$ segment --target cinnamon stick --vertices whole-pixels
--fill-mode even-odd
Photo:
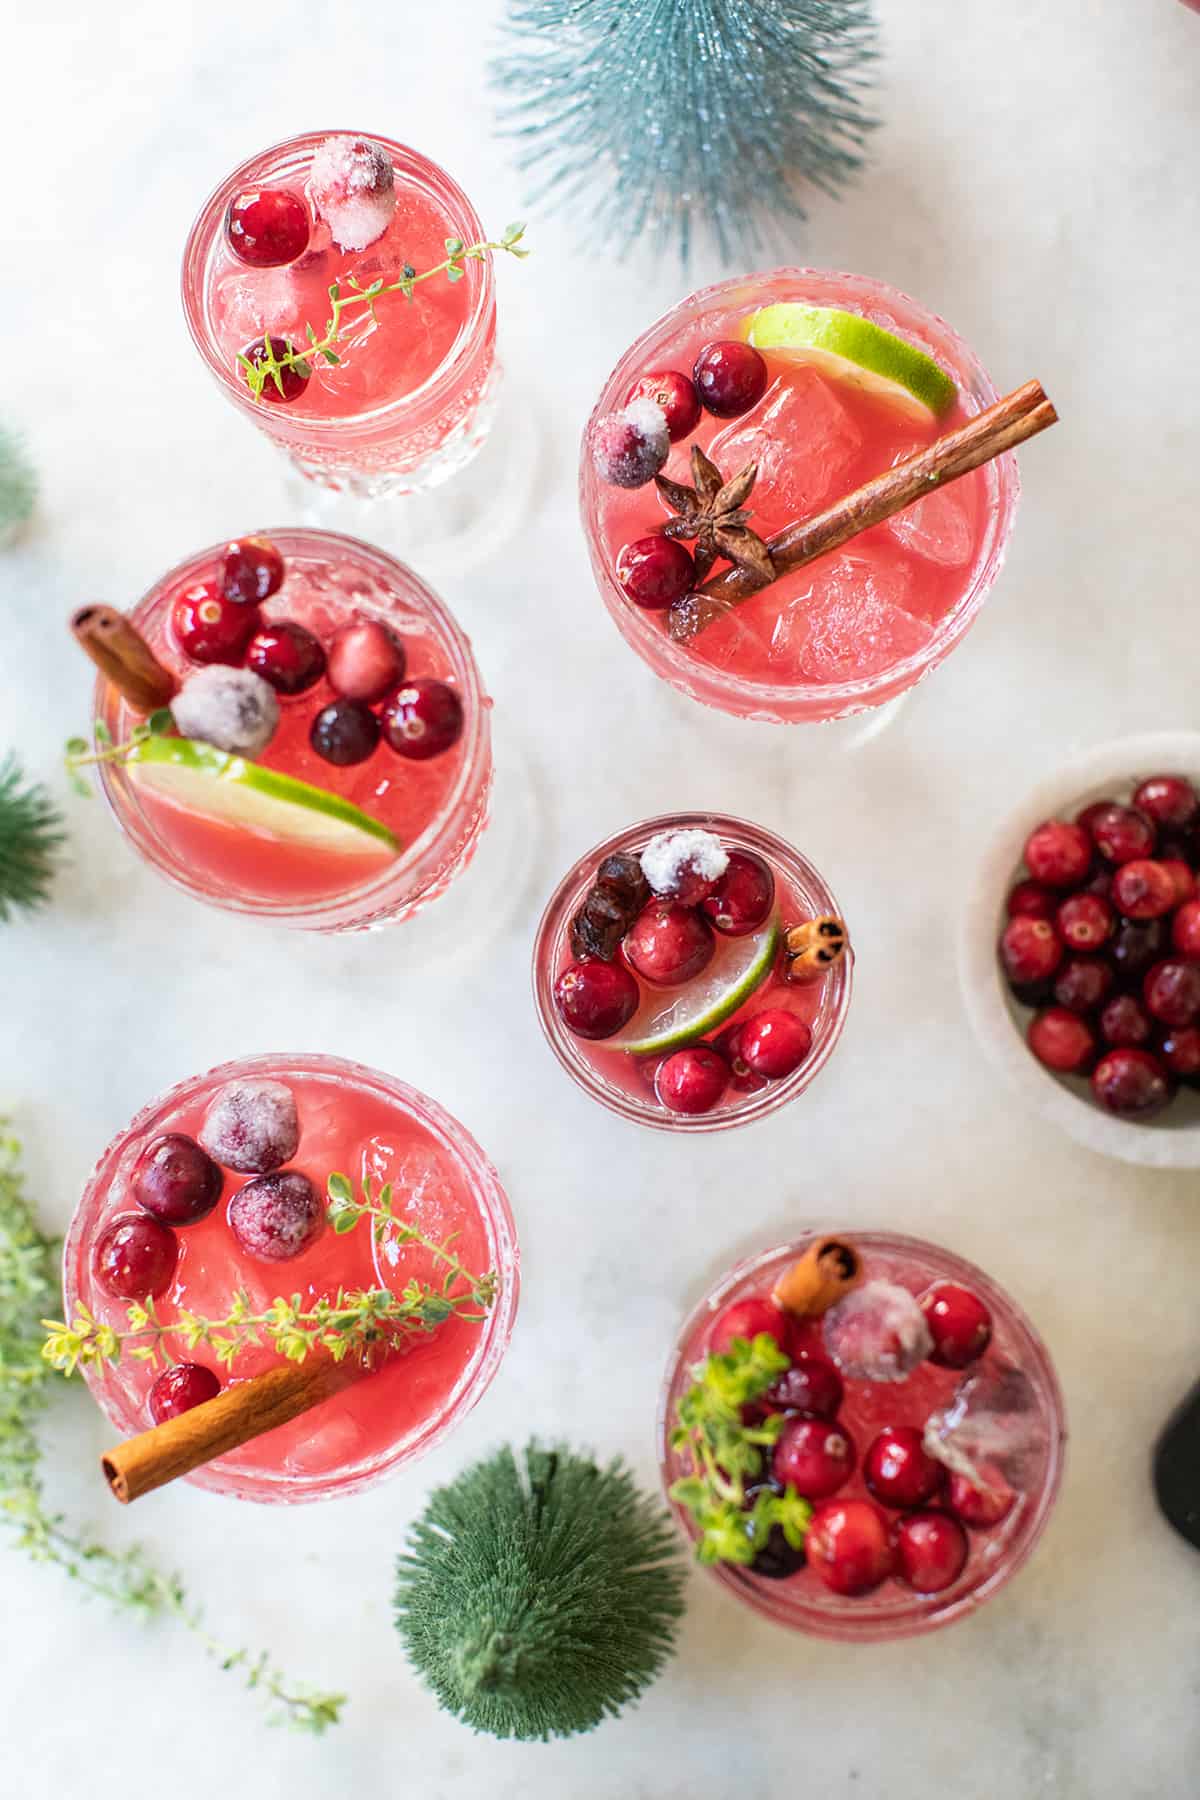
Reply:
[[[319,1405],[364,1373],[366,1365],[354,1356],[337,1363],[326,1357],[312,1355],[302,1363],[285,1363],[225,1388],[218,1396],[119,1444],[102,1457],[102,1469],[114,1496],[125,1505]]]
[[[773,1298],[780,1307],[797,1316],[819,1317],[839,1300],[862,1278],[861,1259],[853,1246],[843,1240],[827,1237],[814,1240],[802,1257],[788,1268],[774,1285]]]
[[[107,605],[89,605],[77,611],[70,620],[70,628],[77,642],[93,662],[129,703],[139,711],[147,714],[168,705],[177,690],[176,678],[157,658],[147,642],[124,614]]]
[[[792,522],[767,541],[775,579],[799,569],[941,487],[964,476],[1055,423],[1058,416],[1039,382],[1031,380],[931,445],[894,466],[812,518]],[[728,606],[770,584],[751,570],[731,566],[700,588],[701,604],[683,604],[672,618],[671,634],[678,642],[694,638]],[[703,600],[717,603],[707,608]]]

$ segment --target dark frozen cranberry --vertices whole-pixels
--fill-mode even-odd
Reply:
[[[262,677],[279,693],[290,696],[305,692],[320,680],[325,670],[325,653],[318,639],[301,625],[285,620],[263,626],[251,640],[246,653],[246,666]]]
[[[1172,1077],[1191,1086],[1200,1085],[1200,1029],[1193,1025],[1169,1030],[1158,1043],[1157,1053]]]
[[[655,1074],[655,1091],[661,1103],[672,1112],[688,1115],[698,1115],[710,1111],[721,1099],[729,1082],[729,1066],[716,1051],[706,1046],[696,1046],[679,1050],[666,1058]]]
[[[891,1571],[894,1559],[890,1531],[885,1515],[871,1501],[850,1499],[828,1501],[814,1509],[805,1542],[807,1564],[829,1590],[846,1597],[859,1596],[879,1586]]]
[[[626,405],[635,400],[648,399],[660,407],[664,414],[672,444],[689,435],[695,428],[701,416],[701,403],[692,379],[683,371],[668,369],[648,373],[637,380],[626,397]]]
[[[1009,921],[1000,939],[1000,958],[1009,981],[1015,986],[1028,986],[1051,979],[1062,959],[1063,945],[1054,926],[1047,920],[1019,916]]]
[[[1057,1006],[1036,1014],[1027,1029],[1027,1041],[1031,1051],[1043,1065],[1059,1073],[1079,1073],[1091,1068],[1098,1048],[1097,1039],[1089,1024],[1076,1012]]]
[[[897,1575],[919,1593],[942,1592],[957,1580],[967,1561],[968,1544],[962,1525],[947,1514],[935,1511],[924,1511],[908,1515],[897,1522],[894,1535]]]
[[[602,1039],[612,1036],[625,1025],[637,1009],[640,993],[636,979],[622,963],[585,960],[569,964],[557,978],[554,988],[555,1005],[563,1021],[575,1035],[589,1039]]]
[[[631,921],[650,898],[650,888],[638,857],[629,852],[616,852],[607,856],[598,867],[596,884],[611,893],[628,909]]]
[[[750,410],[762,398],[768,383],[767,366],[761,354],[752,346],[740,340],[723,340],[711,343],[702,350],[694,366],[693,377],[702,404],[711,413],[722,418],[736,417]]]
[[[461,701],[455,689],[435,678],[421,678],[408,681],[391,696],[383,712],[383,727],[388,744],[395,753],[409,760],[425,761],[444,754],[458,741],[462,733],[464,717]]]
[[[178,1256],[178,1241],[169,1227],[146,1215],[117,1219],[101,1233],[93,1249],[93,1265],[97,1281],[113,1297],[130,1300],[141,1300],[162,1295],[170,1284]]]
[[[756,1553],[750,1567],[753,1574],[772,1580],[785,1579],[799,1572],[806,1562],[803,1548],[797,1549],[789,1544],[781,1527],[777,1525],[770,1527],[764,1543],[758,1545],[753,1517],[747,1516],[745,1530],[750,1542],[756,1546]],[[783,1491],[775,1481],[768,1480],[749,1485],[746,1490],[745,1511],[750,1515],[760,1494],[766,1493],[778,1495]]]
[[[1192,1024],[1200,1013],[1200,965],[1186,961],[1168,960],[1154,965],[1143,979],[1143,999],[1150,1014],[1164,1024],[1174,1028]]]
[[[233,1195],[228,1208],[228,1222],[243,1251],[256,1260],[272,1262],[291,1260],[310,1246],[322,1232],[325,1222],[325,1209],[321,1196],[309,1178],[296,1170],[280,1170],[255,1178]]]
[[[932,1285],[919,1296],[919,1304],[934,1342],[930,1360],[942,1366],[960,1370],[982,1355],[990,1343],[992,1329],[990,1312],[978,1296],[960,1284],[942,1282]]]
[[[1195,820],[1200,809],[1200,801],[1192,784],[1182,777],[1173,775],[1160,775],[1149,778],[1140,784],[1133,796],[1133,806],[1154,821],[1158,826],[1178,830],[1185,828]]]
[[[334,634],[328,650],[328,678],[335,691],[346,698],[371,703],[382,699],[404,680],[407,659],[405,646],[398,636],[380,621],[366,620],[345,625]]]
[[[1081,891],[1088,894],[1093,894],[1105,900],[1110,900],[1113,875],[1113,870],[1102,864],[1094,868],[1086,880]]]
[[[160,1424],[214,1398],[222,1389],[217,1375],[206,1366],[182,1361],[167,1368],[155,1380],[148,1394],[149,1410],[155,1423]]]
[[[181,648],[191,661],[202,664],[239,663],[259,623],[257,607],[240,605],[226,598],[214,582],[198,582],[182,591],[173,601],[171,613],[172,630]]]
[[[1093,847],[1088,834],[1081,826],[1062,820],[1052,819],[1044,822],[1031,833],[1024,847],[1024,861],[1033,879],[1052,888],[1073,887],[1082,882],[1092,864]]]
[[[622,411],[601,417],[592,429],[591,452],[594,465],[601,479],[609,484],[630,489],[644,486],[662,469],[669,455],[670,441],[665,414],[652,400],[638,399]]]
[[[756,1074],[742,1056],[741,1047],[741,1024],[735,1024],[725,1028],[714,1041],[714,1047],[725,1059],[731,1071],[730,1085],[739,1092],[757,1092],[767,1085],[766,1077]]]
[[[244,263],[257,268],[281,266],[295,261],[307,248],[310,232],[310,221],[307,207],[300,196],[282,188],[263,188],[240,193],[230,203],[226,217],[226,237],[232,251]]]
[[[827,1420],[835,1417],[842,1403],[844,1386],[840,1372],[828,1358],[804,1355],[775,1380],[764,1396],[769,1410],[796,1413]]]
[[[1166,870],[1170,876],[1173,885],[1174,895],[1173,904],[1177,907],[1185,903],[1196,894],[1196,879],[1188,862],[1181,857],[1173,856],[1160,857],[1160,866]]]
[[[1085,892],[1071,895],[1059,905],[1056,916],[1056,928],[1068,949],[1083,952],[1095,951],[1103,945],[1115,930],[1116,918],[1112,907],[1107,900],[1097,895]]]
[[[381,729],[377,717],[365,703],[342,698],[332,702],[317,713],[312,722],[309,735],[312,749],[324,760],[338,767],[357,765],[371,756],[379,741]]]
[[[948,1480],[947,1499],[951,1511],[968,1527],[988,1530],[1006,1517],[1015,1503],[1016,1495],[1000,1470],[986,1463],[978,1472],[983,1486],[977,1486],[962,1473],[952,1473]]]
[[[1164,1066],[1155,1056],[1140,1048],[1117,1048],[1106,1054],[1097,1065],[1091,1077],[1093,1095],[1101,1106],[1120,1117],[1146,1118],[1162,1110],[1172,1098],[1172,1085]]]
[[[306,388],[310,377],[301,373],[295,365],[288,365],[266,375],[259,397],[271,404],[289,404],[301,396]],[[262,367],[266,358],[266,339],[258,338],[241,353],[255,370]],[[288,340],[273,336],[270,340],[271,350],[277,364],[294,351],[294,347]]]
[[[1185,901],[1175,914],[1171,927],[1171,937],[1172,945],[1179,955],[1190,961],[1200,961],[1200,898]]]
[[[615,957],[631,921],[626,907],[618,897],[598,883],[588,893],[570,928],[570,940],[573,955],[580,960],[593,956],[610,963]]]
[[[166,1133],[155,1138],[143,1149],[134,1166],[131,1182],[132,1195],[142,1209],[164,1224],[174,1226],[193,1224],[212,1211],[220,1197],[224,1179],[221,1170],[209,1155],[190,1137],[180,1133]]]
[[[842,1426],[830,1420],[795,1417],[787,1420],[773,1450],[772,1471],[775,1479],[808,1500],[826,1499],[843,1486],[853,1472],[856,1461],[855,1447],[852,1439]]]
[[[799,1068],[809,1054],[812,1044],[812,1031],[810,1026],[796,1015],[781,1008],[768,1008],[744,1021],[740,1029],[740,1055],[754,1073],[772,1080],[785,1078]]]
[[[1089,835],[1106,861],[1117,866],[1133,861],[1152,857],[1155,845],[1155,829],[1144,815],[1130,807],[1114,804],[1107,804],[1095,810],[1088,824]]]
[[[1112,902],[1125,917],[1143,921],[1164,916],[1176,905],[1174,877],[1163,863],[1147,859],[1136,859],[1119,866],[1113,876],[1111,888]]]
[[[1048,920],[1053,920],[1059,902],[1057,894],[1044,883],[1027,879],[1019,882],[1011,889],[1006,903],[1008,918],[1023,916]]]
[[[693,978],[708,965],[716,946],[711,929],[700,912],[671,901],[653,900],[638,916],[625,939],[625,953],[635,970],[648,981],[661,986],[677,986]]]
[[[221,589],[225,598],[241,605],[258,605],[280,589],[284,575],[283,556],[271,541],[261,536],[249,536],[229,542],[222,558]]]
[[[729,1350],[736,1337],[751,1342],[758,1336],[764,1334],[773,1338],[782,1351],[789,1352],[791,1325],[790,1317],[766,1297],[750,1297],[730,1304],[716,1315],[709,1332],[708,1347],[710,1354],[723,1354]]]
[[[647,535],[622,547],[616,562],[617,579],[627,596],[638,606],[647,610],[665,610],[695,586],[695,567],[692,556],[683,545],[660,535]]]
[[[864,1459],[863,1472],[866,1485],[876,1499],[893,1508],[921,1506],[937,1492],[942,1480],[943,1468],[924,1449],[921,1430],[910,1426],[884,1428],[874,1439]]]
[[[1054,998],[1057,1005],[1079,1014],[1086,1014],[1103,1004],[1111,992],[1115,981],[1114,971],[1107,962],[1093,957],[1077,956],[1068,958],[1061,966],[1054,980]]]
[[[766,862],[754,852],[731,850],[728,855],[728,863],[714,890],[702,903],[702,910],[717,930],[728,937],[745,935],[761,926],[768,917],[774,904],[775,886],[774,876]]]
[[[1112,1048],[1143,1047],[1149,1043],[1153,1035],[1153,1022],[1142,1001],[1132,994],[1117,994],[1104,1005],[1099,1018],[1100,1033],[1106,1045]]]
[[[1162,956],[1168,947],[1168,937],[1164,922],[1158,919],[1143,922],[1131,921],[1121,923],[1105,951],[1121,978],[1131,980],[1140,978],[1151,965]]]

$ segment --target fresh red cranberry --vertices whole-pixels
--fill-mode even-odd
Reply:
[[[259,623],[257,607],[240,605],[226,598],[213,582],[197,582],[181,592],[172,603],[171,621],[174,634],[182,650],[194,662],[202,664],[224,663],[233,665],[240,661]]]
[[[226,237],[232,251],[244,263],[257,268],[281,266],[292,262],[302,255],[309,243],[310,225],[308,209],[300,196],[281,188],[265,188],[240,193],[230,203],[226,217]]]
[[[162,1295],[171,1282],[178,1255],[178,1242],[171,1228],[146,1215],[118,1218],[102,1232],[93,1249],[93,1266],[98,1283],[113,1297],[130,1300],[141,1300]]]
[[[876,1499],[893,1508],[921,1506],[937,1492],[942,1480],[942,1466],[924,1450],[921,1431],[912,1426],[886,1427],[874,1438],[864,1461],[863,1472],[866,1485]]]
[[[1154,1055],[1140,1048],[1116,1048],[1105,1055],[1097,1065],[1091,1077],[1093,1095],[1102,1107],[1120,1117],[1146,1118],[1160,1111],[1172,1099],[1172,1084],[1164,1066]]]
[[[957,1283],[941,1282],[933,1285],[919,1296],[919,1303],[934,1343],[929,1359],[939,1365],[961,1370],[983,1354],[991,1340],[992,1325],[989,1311],[975,1293]]]
[[[1167,856],[1160,858],[1160,866],[1166,870],[1171,878],[1174,890],[1174,906],[1180,906],[1193,897],[1196,891],[1196,881],[1195,876],[1188,862],[1180,856]]]
[[[779,1483],[792,1486],[803,1498],[816,1500],[828,1498],[847,1481],[854,1470],[856,1459],[855,1443],[842,1426],[829,1420],[794,1417],[786,1422],[774,1447],[772,1473]]]
[[[1015,1503],[1016,1495],[1000,1470],[986,1463],[977,1471],[984,1486],[978,1487],[962,1473],[952,1473],[948,1481],[947,1500],[951,1510],[968,1528],[989,1529],[1005,1518]]]
[[[1154,1029],[1152,1019],[1140,1000],[1133,994],[1117,994],[1102,1009],[1099,1019],[1100,1032],[1105,1044],[1112,1048],[1143,1047],[1151,1041]]]
[[[940,1592],[953,1584],[962,1572],[967,1560],[968,1544],[962,1525],[948,1514],[935,1511],[924,1511],[908,1515],[897,1522],[894,1533],[897,1575],[916,1591],[923,1593]]]
[[[1165,954],[1168,948],[1167,928],[1162,920],[1122,921],[1105,951],[1120,977],[1127,979],[1137,979],[1157,960]]]
[[[713,934],[706,920],[698,911],[668,900],[653,900],[642,910],[624,939],[625,953],[635,970],[647,981],[662,986],[675,986],[694,978],[707,966],[715,950]]]
[[[182,1361],[167,1368],[155,1380],[148,1394],[149,1409],[155,1424],[160,1424],[214,1398],[222,1389],[217,1375],[206,1366]]]
[[[1185,901],[1175,914],[1171,927],[1171,937],[1173,946],[1180,956],[1190,961],[1200,961],[1200,898]]]
[[[649,372],[637,380],[626,397],[626,405],[637,399],[649,399],[661,408],[666,418],[670,441],[674,443],[687,436],[694,430],[701,416],[701,403],[692,379],[683,371],[669,369]]]
[[[869,1500],[833,1500],[815,1507],[804,1545],[809,1566],[826,1587],[835,1593],[849,1597],[861,1595],[879,1586],[892,1570],[894,1558],[889,1528],[885,1515]]]
[[[1154,965],[1143,979],[1143,999],[1150,1014],[1162,1023],[1172,1027],[1180,1027],[1192,1024],[1200,1013],[1200,965],[1186,961],[1168,960]]]
[[[1079,1014],[1087,1014],[1103,1004],[1110,994],[1116,979],[1113,969],[1107,962],[1093,957],[1077,956],[1068,958],[1060,967],[1054,981],[1054,998],[1057,1005]]]
[[[289,404],[301,396],[306,388],[310,377],[301,373],[295,365],[288,365],[266,375],[259,397],[271,404]],[[259,338],[247,346],[242,355],[255,370],[261,368],[266,358],[266,338]],[[294,347],[287,339],[271,336],[270,341],[271,351],[277,363],[294,352]]]
[[[735,1024],[725,1028],[714,1041],[714,1049],[724,1057],[730,1069],[730,1085],[739,1092],[757,1092],[767,1085],[766,1078],[755,1073],[741,1054],[741,1024]]]
[[[295,1170],[279,1170],[252,1179],[232,1197],[228,1209],[228,1223],[242,1250],[257,1261],[278,1262],[290,1260],[300,1254],[316,1240],[325,1226],[325,1208],[320,1194],[309,1177]]]
[[[408,681],[391,696],[383,712],[383,727],[388,744],[395,753],[409,760],[425,761],[444,754],[460,739],[464,718],[462,703],[455,689],[435,678],[419,678]]]
[[[1059,902],[1056,894],[1044,883],[1026,879],[1017,883],[1010,892],[1007,901],[1007,912],[1009,919],[1021,916],[1049,920],[1053,920]]]
[[[655,1091],[661,1103],[672,1112],[690,1115],[707,1113],[720,1101],[729,1083],[730,1073],[728,1063],[713,1049],[703,1045],[681,1049],[667,1057],[657,1070],[655,1077]]]
[[[1013,986],[1032,986],[1053,976],[1062,959],[1063,945],[1054,926],[1048,921],[1019,915],[1008,922],[1000,940],[1000,956],[1006,975]]]
[[[226,599],[241,605],[258,605],[280,589],[284,576],[283,556],[271,541],[261,536],[249,536],[229,542],[224,553],[221,571],[221,591]]]
[[[788,1315],[766,1297],[750,1297],[727,1305],[714,1319],[708,1335],[708,1349],[711,1354],[727,1353],[736,1337],[751,1342],[762,1333],[772,1337],[781,1349],[790,1354],[791,1321]]]
[[[1155,847],[1155,829],[1144,815],[1130,807],[1111,803],[1104,803],[1087,810],[1089,816],[1086,828],[1100,853],[1109,864],[1118,865],[1151,857]]]
[[[750,410],[762,398],[768,383],[768,370],[764,359],[754,347],[740,340],[723,340],[711,343],[702,350],[694,366],[693,377],[702,404],[711,413],[722,418],[736,417]]]
[[[640,991],[633,975],[619,962],[587,960],[569,964],[557,978],[554,988],[555,1005],[563,1021],[575,1035],[589,1039],[604,1039],[617,1033],[634,1014],[639,1004]]]
[[[695,566],[692,556],[683,545],[660,535],[649,535],[637,539],[623,547],[616,560],[615,570],[617,579],[627,596],[638,606],[647,610],[666,610],[695,586]]]
[[[789,1369],[779,1376],[767,1391],[765,1398],[769,1410],[796,1413],[827,1420],[835,1417],[842,1403],[844,1388],[842,1377],[833,1362],[820,1355],[802,1355]]]
[[[1052,819],[1044,822],[1031,833],[1024,847],[1024,861],[1033,879],[1053,888],[1073,887],[1083,881],[1091,865],[1094,848],[1087,832],[1081,826],[1062,820]]]
[[[271,623],[261,628],[251,640],[246,653],[246,666],[262,677],[279,693],[289,696],[297,695],[311,688],[324,675],[326,660],[320,641],[310,632],[294,622],[284,620]]]
[[[785,1078],[799,1068],[809,1054],[812,1044],[812,1031],[810,1026],[796,1015],[781,1008],[769,1008],[752,1016],[741,1025],[740,1056],[755,1073],[773,1080]]]
[[[1172,1077],[1190,1086],[1200,1085],[1200,1029],[1195,1026],[1184,1026],[1169,1031],[1163,1035],[1157,1047],[1157,1053]]]
[[[1080,1073],[1090,1069],[1097,1053],[1098,1041],[1090,1026],[1078,1013],[1056,1005],[1035,1015],[1027,1029],[1027,1040],[1030,1050],[1044,1066],[1059,1073]]]
[[[390,628],[375,619],[346,624],[333,635],[328,652],[328,679],[337,694],[354,700],[371,703],[382,699],[403,681],[406,670],[407,656],[404,644]]]
[[[598,475],[605,483],[628,489],[644,486],[663,468],[670,451],[670,441],[665,414],[656,404],[643,398],[635,401],[622,411],[602,416],[593,427],[591,434],[591,456]]]
[[[338,767],[357,765],[371,756],[379,741],[381,730],[379,719],[364,702],[340,698],[320,710],[313,719],[309,735],[311,747],[324,760]]]
[[[1133,796],[1132,806],[1153,820],[1158,826],[1179,830],[1186,828],[1195,820],[1200,809],[1200,799],[1191,783],[1182,777],[1171,775],[1160,775],[1149,778],[1140,784]]]
[[[1135,859],[1118,867],[1112,879],[1111,894],[1113,903],[1125,917],[1140,920],[1162,917],[1175,906],[1175,881],[1164,864],[1148,859]]]
[[[134,1166],[131,1183],[133,1197],[142,1209],[163,1224],[175,1226],[192,1224],[211,1212],[219,1200],[223,1184],[223,1175],[217,1164],[192,1138],[180,1133],[167,1133],[154,1138],[141,1152]]]
[[[747,934],[762,925],[768,917],[774,904],[775,888],[774,876],[766,862],[754,852],[731,850],[728,854],[728,864],[715,889],[702,903],[702,909],[715,928],[724,935],[736,937]]]
[[[1090,893],[1082,892],[1071,895],[1059,905],[1056,916],[1056,928],[1068,949],[1083,952],[1095,951],[1103,945],[1116,929],[1116,918],[1113,908],[1106,899]]]

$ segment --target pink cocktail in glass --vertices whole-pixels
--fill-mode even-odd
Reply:
[[[776,722],[822,721],[853,715],[895,699],[939,664],[969,628],[1001,566],[1019,489],[1014,458],[1005,455],[744,600],[688,642],[676,641],[667,607],[650,599],[636,605],[617,570],[623,549],[660,530],[674,515],[650,478],[630,489],[602,480],[592,453],[597,422],[624,408],[640,381],[660,371],[677,371],[688,381],[706,345],[745,338],[762,308],[788,303],[860,315],[929,356],[957,387],[951,403],[936,415],[875,384],[863,384],[846,363],[763,347],[767,383],[759,399],[733,417],[695,408],[699,421],[674,439],[662,475],[689,486],[691,446],[699,445],[727,480],[753,462],[759,471],[747,502],[750,528],[764,539],[796,520],[808,519],[993,402],[997,392],[971,351],[942,320],[888,285],[865,277],[783,268],[726,282],[694,294],[657,322],[627,351],[605,385],[585,435],[580,477],[581,508],[591,561],[601,596],[626,640],[660,676],[694,698],[736,715]]]
[[[357,1193],[368,1176],[375,1192],[391,1181],[396,1216],[439,1245],[457,1233],[453,1251],[473,1274],[496,1273],[496,1296],[480,1323],[457,1314],[386,1359],[319,1407],[209,1463],[189,1478],[202,1487],[243,1498],[281,1502],[320,1499],[362,1488],[439,1441],[479,1400],[498,1368],[512,1331],[518,1296],[518,1249],[509,1205],[494,1170],[467,1131],[435,1102],[395,1078],[334,1057],[267,1055],[228,1064],[181,1084],[141,1112],[101,1156],[73,1218],[64,1253],[67,1318],[84,1305],[99,1323],[126,1330],[128,1299],[109,1290],[101,1264],[106,1232],[127,1221],[145,1227],[148,1217],[132,1195],[138,1159],[165,1133],[206,1140],[218,1156],[230,1154],[206,1124],[222,1094],[264,1082],[291,1092],[298,1121],[298,1139],[280,1173],[302,1175],[323,1201],[329,1174],[343,1173]],[[154,1301],[159,1318],[168,1326],[183,1308],[208,1320],[225,1318],[236,1291],[244,1290],[250,1312],[264,1312],[277,1296],[298,1296],[306,1309],[339,1290],[385,1289],[398,1295],[410,1279],[439,1285],[445,1271],[423,1246],[399,1244],[387,1228],[375,1239],[369,1219],[342,1235],[318,1220],[297,1253],[265,1261],[259,1245],[250,1253],[230,1225],[236,1194],[274,1175],[252,1176],[241,1153],[242,1169],[220,1168],[216,1204],[195,1222],[154,1227],[174,1238],[172,1267]],[[168,1363],[138,1361],[126,1347],[118,1363],[85,1370],[95,1397],[118,1432],[134,1435],[156,1422],[149,1395]],[[222,1386],[256,1375],[280,1360],[269,1343],[241,1348],[227,1370],[205,1342],[194,1349],[169,1331],[162,1347],[176,1362],[197,1364]],[[278,1129],[278,1112],[267,1111],[267,1130]]]

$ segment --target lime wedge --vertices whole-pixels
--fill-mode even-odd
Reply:
[[[713,958],[706,970],[682,991],[647,990],[646,997],[623,1032],[605,1041],[603,1047],[640,1055],[661,1054],[694,1042],[720,1026],[743,1004],[771,972],[778,947],[781,926],[776,915],[756,933],[740,938],[720,938]]]
[[[377,857],[383,849],[397,855],[401,847],[388,828],[350,802],[329,791],[266,768],[197,740],[152,736],[131,747],[125,761],[133,780],[167,799],[208,816],[280,839],[340,854]]]
[[[758,349],[818,363],[838,377],[878,393],[924,419],[947,412],[957,396],[956,384],[935,361],[911,344],[859,314],[792,303],[776,303],[760,309],[743,323],[743,336]]]

